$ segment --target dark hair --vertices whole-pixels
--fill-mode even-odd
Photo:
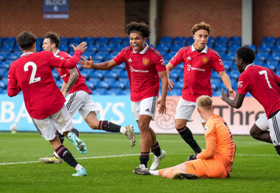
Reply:
[[[244,62],[248,64],[253,63],[253,62],[255,58],[255,54],[253,50],[251,48],[247,47],[240,47],[237,51],[236,56],[237,54],[237,57],[242,59]]]
[[[37,37],[36,36],[31,33],[33,32],[30,32],[24,31],[20,33],[16,38],[16,40],[20,47],[24,50],[28,50],[32,48],[34,44],[37,40]]]
[[[131,32],[132,33],[135,33],[133,32],[140,33],[142,37],[144,37],[148,38],[150,35],[150,30],[148,25],[143,22],[139,23],[140,22],[131,22],[126,25],[126,32],[127,32],[129,36]]]
[[[210,34],[211,30],[211,26],[208,24],[204,22],[200,22],[200,23],[194,25],[191,30],[193,35],[194,35],[196,31],[203,29],[209,32],[207,33]]]
[[[44,38],[44,39],[49,38],[52,45],[53,43],[57,46],[55,47],[58,48],[60,44],[60,38],[58,34],[51,32],[47,32]]]

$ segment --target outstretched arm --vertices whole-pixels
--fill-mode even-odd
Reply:
[[[238,92],[233,100],[232,101],[229,97],[229,91],[227,88],[227,92],[226,94],[222,88],[222,100],[226,102],[226,103],[232,107],[237,108],[237,109],[241,107],[244,99],[245,97],[246,96],[242,94],[238,94]]]
[[[90,55],[90,59],[89,61],[87,60],[83,57],[80,58],[84,59],[79,61],[79,62],[81,65],[81,67],[89,69],[91,68],[97,70],[108,70],[118,65],[113,59],[107,62],[105,62],[97,64],[94,63],[92,58]]]
[[[236,95],[236,94],[234,90],[232,88],[231,83],[229,77],[225,71],[220,71],[219,74],[224,84],[229,91],[229,93],[234,99]]]

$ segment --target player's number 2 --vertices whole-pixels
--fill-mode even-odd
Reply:
[[[271,90],[272,87],[268,78],[267,71],[265,70],[261,70],[263,71],[259,71],[260,76],[261,75],[264,75],[268,85]]]
[[[30,78],[29,84],[35,83],[39,81],[41,81],[41,77],[37,77],[35,78],[36,73],[37,71],[37,67],[35,63],[33,62],[27,62],[24,66],[24,71],[26,72],[28,71],[28,67],[31,66],[32,68],[32,72]]]

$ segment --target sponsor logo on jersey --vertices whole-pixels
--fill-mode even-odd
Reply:
[[[198,68],[192,67],[192,66],[188,64],[187,67],[187,71],[196,70],[196,71],[200,71],[204,72],[206,70],[204,69]]]
[[[131,65],[130,67],[130,71],[133,72],[147,73],[150,71],[148,70],[138,70],[134,69]]]
[[[204,58],[203,56],[201,61],[203,61],[201,62],[205,64],[208,63],[209,59],[209,58],[204,56]]]
[[[242,88],[243,86],[243,81],[239,81],[238,84],[238,88]]]
[[[145,66],[149,65],[149,63],[150,59],[148,58],[143,58],[142,60],[142,64]]]
[[[61,71],[61,68],[57,68],[57,70]]]
[[[132,62],[132,61],[131,57],[128,61],[128,62]]]
[[[188,55],[187,60],[191,60],[191,57],[189,56]]]

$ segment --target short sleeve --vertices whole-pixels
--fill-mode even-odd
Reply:
[[[218,73],[222,71],[225,71],[222,60],[218,54],[215,54],[215,57],[213,59],[212,66],[214,70]]]
[[[246,95],[246,93],[250,91],[251,87],[250,78],[246,78],[246,76],[244,72],[240,75],[240,76],[238,80],[238,84],[237,93],[240,94]]]
[[[125,53],[124,48],[122,51],[117,54],[117,55],[113,60],[119,65],[124,62],[125,62],[125,58],[124,57]]]
[[[69,57],[66,58],[58,55],[54,55],[54,54],[50,52],[50,53],[45,52],[45,54],[48,59],[49,65],[52,67],[56,67],[61,68],[65,61],[65,60],[69,58]]]
[[[169,62],[174,66],[176,66],[181,63],[184,62],[183,55],[185,49],[181,48],[176,54]]]
[[[166,71],[166,68],[163,57],[162,56],[161,54],[159,57],[158,55],[155,65],[156,69],[158,72],[165,71]]]

